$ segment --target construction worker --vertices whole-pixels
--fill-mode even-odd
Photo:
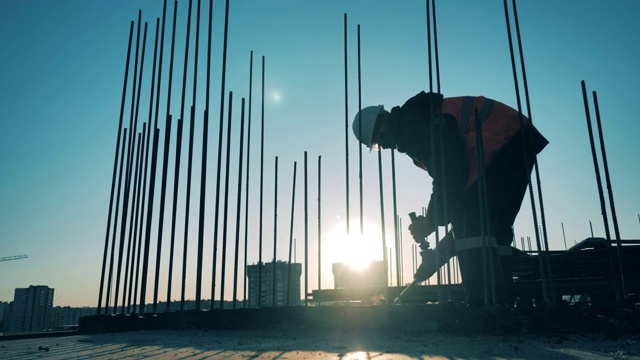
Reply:
[[[526,117],[507,105],[481,96],[444,98],[441,94],[421,92],[400,106],[387,111],[382,105],[367,107],[358,112],[353,122],[353,133],[361,143],[371,148],[394,149],[411,157],[415,165],[427,171],[432,178],[432,192],[425,216],[417,216],[409,227],[411,234],[421,246],[422,263],[414,276],[414,280],[425,281],[454,256],[458,256],[466,303],[476,305],[491,303],[509,304],[513,301],[512,288],[511,244],[513,237],[512,227],[526,191],[536,156],[548,143]],[[477,151],[475,125],[477,116],[481,120],[482,132],[484,179],[487,203],[485,208],[481,209]],[[426,237],[435,231],[436,227],[452,224],[452,230],[443,238],[435,249],[430,249]],[[493,264],[492,270],[483,271],[489,263]],[[485,289],[490,289],[489,297],[485,297]],[[483,238],[483,216],[486,224]]]

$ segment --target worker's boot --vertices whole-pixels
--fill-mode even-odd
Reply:
[[[499,279],[500,290],[499,295],[497,300],[498,304],[504,305],[513,306],[514,301],[513,280],[513,271],[512,258],[511,254],[504,253],[500,251],[499,261],[501,266],[501,273]],[[512,248],[508,247],[509,253]]]
[[[432,276],[455,255],[455,240],[452,233],[450,231],[438,244],[435,249],[423,248],[421,244],[421,250],[420,254],[423,259],[414,276],[414,280],[420,281],[424,281],[428,279]]]
[[[475,248],[471,249],[459,250],[457,252],[465,297],[465,303],[469,306],[481,306],[485,304],[484,289],[484,274],[483,263],[482,248]]]

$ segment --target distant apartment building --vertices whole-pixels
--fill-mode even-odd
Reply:
[[[277,261],[274,266],[274,262],[268,263],[260,263],[247,266],[247,275],[249,284],[248,307],[254,308],[259,307],[284,306],[296,306],[301,305],[300,294],[300,281],[302,270],[302,264],[298,263],[291,263],[283,261]],[[274,279],[274,270],[275,272],[275,282]]]
[[[8,302],[4,302],[0,301],[0,331],[3,331],[5,328],[5,319],[8,319],[8,315],[10,308],[10,303]]]
[[[37,285],[39,286],[29,286],[29,288],[19,288],[15,289],[14,298],[10,311],[6,328],[10,332],[29,332],[49,330],[53,328],[53,307],[54,289],[47,286]]]
[[[96,308],[90,307],[71,307],[67,306],[63,307],[57,306],[53,308],[52,319],[52,324],[54,328],[63,328],[78,325],[80,318],[85,316],[96,315]]]

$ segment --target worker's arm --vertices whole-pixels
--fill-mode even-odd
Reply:
[[[427,220],[431,223],[440,226],[446,226],[449,222],[449,218],[448,213],[452,206],[457,202],[465,187],[468,177],[468,169],[464,151],[464,145],[460,142],[457,128],[454,117],[448,116],[444,119],[442,131],[437,130],[436,139],[436,151],[435,156],[428,160],[427,170],[433,179],[432,184],[432,191],[426,215]]]

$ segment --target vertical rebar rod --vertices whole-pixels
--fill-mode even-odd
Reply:
[[[345,188],[346,192],[345,196],[346,202],[346,231],[348,237],[350,233],[350,216],[349,207],[350,209],[349,200],[349,142],[349,132],[348,103],[348,71],[347,36],[347,14],[344,12],[344,70],[345,78],[344,76],[345,84],[345,132],[345,184],[346,184]]]
[[[304,296],[305,306],[308,306],[308,182],[307,151],[304,151],[304,234],[305,238],[304,253],[304,278],[305,282],[304,291]]]
[[[262,281],[262,276],[263,264],[262,260],[263,246],[263,191],[264,169],[264,96],[265,62],[265,57],[262,55],[262,72],[261,95],[261,119],[260,162],[260,174],[259,197],[259,245],[258,278],[258,307],[261,307]]]
[[[246,156],[247,160],[246,169],[245,205],[245,225],[244,232],[245,230],[244,253],[244,274],[243,278],[244,286],[243,290],[244,308],[247,308],[247,283],[248,275],[247,277],[248,255],[248,234],[249,212],[249,201],[250,167],[250,151],[251,129],[252,95],[253,62],[253,51],[250,51],[250,60],[249,83],[248,115],[247,118],[247,152]]]
[[[394,232],[395,238],[394,245],[395,243],[396,266],[396,285],[399,286],[401,285],[399,262],[398,241],[398,234],[399,230],[397,208],[396,183],[396,177],[395,154],[395,150],[391,148],[392,185],[393,210],[394,218]]]
[[[318,180],[317,178],[318,186],[318,196],[317,200],[318,214],[318,289],[321,290],[322,288],[321,276],[322,272],[322,247],[321,226],[322,222],[321,215],[322,214],[321,209],[321,198],[322,200],[321,193],[321,156],[318,156]],[[639,216],[639,222],[640,220],[640,214]]]
[[[183,310],[186,296],[187,266],[188,248],[190,217],[190,209],[192,174],[193,150],[193,141],[195,121],[194,107],[192,105],[190,109],[189,134],[189,138],[187,158],[187,172],[185,202],[184,233],[184,239],[182,273],[181,298],[181,310]],[[187,78],[190,41],[191,26],[192,4],[192,0],[189,0],[188,7],[188,14],[185,45],[185,53],[183,73],[182,99],[181,104],[181,118],[184,119],[184,114]]]
[[[528,188],[530,197],[530,201],[532,209],[532,213],[536,244],[537,247],[540,251],[538,258],[541,277],[541,282],[544,304],[555,303],[555,298],[549,294],[549,290],[548,277],[550,277],[546,270],[545,261],[547,254],[541,242],[538,221],[538,217],[531,178],[528,168],[529,160],[527,156],[527,148],[525,138],[525,133],[521,130],[523,158],[525,175],[528,181]],[[524,126],[520,93],[515,60],[510,21],[508,10],[507,0],[503,0],[503,4],[505,15],[505,20],[507,31],[511,64],[514,81],[514,85],[518,112],[519,114],[519,125],[522,130]],[[532,154],[533,159],[535,166],[535,154]]]
[[[534,157],[533,165],[537,182],[536,181],[540,210],[540,218],[542,226],[542,232],[545,250],[544,255],[549,281],[552,303],[555,303],[556,296],[555,293],[555,287],[553,274],[550,262],[550,256],[548,253],[549,247],[543,197],[542,193],[541,180],[539,170],[539,165],[536,158]],[[527,79],[522,42],[520,34],[519,21],[517,10],[516,1],[512,0],[517,39],[518,43],[525,98],[525,102],[527,107],[527,114],[530,121],[532,121],[531,110]],[[533,154],[533,142],[530,147]]]
[[[199,203],[198,232],[197,247],[195,297],[195,309],[200,311],[202,296],[202,267],[203,259],[204,237],[204,216],[205,212],[204,203],[204,196],[206,188],[206,171],[201,171],[201,175]],[[201,0],[198,0],[196,11],[195,47],[193,71],[193,86],[192,97],[193,119],[193,125],[195,125],[197,90],[199,42],[200,26],[200,20]],[[203,119],[203,126],[208,114],[208,104],[205,104],[205,109]],[[201,170],[202,168],[202,162],[205,161],[204,155],[201,159]],[[202,147],[206,148],[206,142],[203,142]],[[205,181],[201,181],[203,176]],[[203,135],[204,138],[204,130]]]
[[[136,156],[134,168],[134,174],[132,194],[132,198],[131,211],[129,223],[129,231],[127,243],[127,251],[125,264],[123,289],[122,306],[122,313],[127,313],[126,307],[126,303],[128,292],[128,284],[131,282],[129,276],[129,268],[132,256],[132,248],[133,236],[135,232],[134,223],[136,213],[135,209],[137,209],[138,185],[139,180],[138,176],[140,165],[140,160],[141,142],[142,134],[138,132],[135,155]]]
[[[297,162],[294,161],[293,175],[292,190],[291,215],[289,245],[289,249],[287,269],[287,291],[286,306],[290,306],[291,290],[291,271],[292,265],[291,263],[292,259],[293,237],[294,220],[295,208],[295,198],[296,182]]]
[[[167,182],[167,176],[169,160],[169,154],[172,116],[169,114],[170,110],[170,103],[172,82],[175,30],[172,37],[172,43],[170,59],[170,72],[169,76],[167,105],[164,146],[162,168],[161,191],[158,228],[158,235],[156,251],[156,260],[153,305],[153,313],[157,312],[158,295],[160,279],[161,251],[162,249],[162,239],[164,235],[164,214],[166,202]],[[163,12],[162,39],[162,47],[164,44],[164,33],[166,18],[166,0]],[[163,47],[160,49],[162,54]]]
[[[226,269],[227,236],[228,234],[227,228],[228,224],[228,214],[229,182],[230,178],[229,174],[230,162],[231,134],[233,92],[229,91],[228,116],[227,128],[226,151],[225,178],[224,194],[223,215],[222,245],[221,268],[220,300],[220,308],[224,309],[224,300]]]
[[[619,229],[614,200],[606,152],[599,108],[597,96],[597,93],[594,91],[592,92],[599,136],[603,166],[608,193],[609,201],[616,240],[617,255],[620,274],[620,281],[622,289],[622,294],[625,299],[627,294],[624,277],[624,271],[622,253],[621,254],[622,249],[621,238]]]
[[[426,11],[427,33],[428,59],[428,70],[429,92],[433,92],[432,68],[432,57],[431,34],[431,17],[430,4],[430,0],[425,0],[426,4]]]
[[[477,182],[478,188],[480,224],[482,243],[484,297],[485,305],[496,305],[497,298],[496,287],[496,270],[492,242],[492,238],[489,209],[484,158],[484,147],[482,125],[483,119],[479,119],[478,110],[479,109],[475,108],[476,156],[478,177]]]
[[[140,302],[139,306],[141,315],[145,313],[145,304],[146,294],[147,278],[148,274],[150,245],[154,195],[155,187],[155,181],[157,165],[157,158],[160,129],[156,128],[154,129],[153,144],[151,166],[151,176],[149,186],[148,208],[147,212],[145,240],[143,264],[143,269],[141,279]]]
[[[616,279],[616,274],[611,246],[611,238],[606,207],[598,161],[596,151],[592,127],[585,81],[583,80],[581,83],[587,126],[595,173],[601,210],[605,232],[610,263],[612,281],[614,288],[616,298],[618,305],[621,303],[621,297],[619,285]]]
[[[272,306],[276,307],[276,290],[277,270],[276,266],[277,258],[277,216],[278,182],[278,155],[275,158],[275,169],[274,192],[274,231],[273,260],[272,264],[273,266],[272,299]]]
[[[133,34],[134,22],[131,20],[126,60],[121,103],[119,119],[117,131],[117,136],[114,159],[109,205],[106,231],[101,274],[97,309],[96,313],[100,314],[102,307],[102,301],[106,268],[110,232],[113,208],[113,201],[116,182],[116,178],[118,163],[118,158],[120,147],[122,123],[123,121],[128,79],[129,66]]]
[[[245,98],[241,98],[241,115],[239,148],[238,169],[237,203],[236,206],[237,210],[236,215],[235,256],[234,261],[234,273],[233,296],[233,309],[236,309],[237,305],[237,291],[239,259],[240,237],[241,212],[242,186],[243,155],[244,145],[244,130],[245,108]]]
[[[133,119],[133,132],[130,133],[131,137],[138,132],[137,129],[139,114],[140,100],[144,66],[146,49],[147,31],[148,25],[146,21],[145,24],[141,58],[140,63],[140,73],[138,77],[138,88],[135,103],[135,113]],[[133,188],[131,184],[134,168],[134,149],[136,145],[136,139],[132,139],[131,148],[128,163],[129,161],[129,167],[127,171],[127,182],[125,188],[129,190],[126,191],[127,204],[131,204],[130,206],[131,216],[133,216],[134,208],[134,202],[131,200],[135,193],[135,183]],[[125,268],[125,272],[123,275],[125,279],[125,283],[123,287],[123,297],[122,312],[125,313],[125,306],[124,301],[126,294],[126,280],[127,274]],[[132,227],[134,222],[130,222],[129,230],[129,238],[137,230]],[[124,241],[121,242],[124,246]],[[123,225],[124,223],[124,217],[123,219]]]
[[[147,201],[147,178],[149,170],[149,152],[151,149],[151,120],[153,119],[154,93],[154,89],[156,77],[156,66],[158,58],[158,43],[159,39],[160,23],[158,18],[156,18],[156,31],[153,49],[153,66],[151,72],[151,86],[149,92],[149,116],[147,122],[147,136],[145,141],[144,170],[144,176],[142,182],[142,196],[140,208],[140,223],[138,229],[138,256],[136,260],[136,276],[135,287],[133,295],[133,312],[135,313],[136,305],[138,301],[138,287],[140,284],[140,259],[142,255],[142,241],[146,227],[145,208]]]
[[[363,198],[363,190],[362,157],[362,143],[358,141],[359,169],[359,189],[360,231],[360,235],[363,236],[364,230]],[[360,118],[360,111],[362,110],[361,81],[361,58],[360,35],[360,23],[357,26],[357,54],[358,76],[358,115]],[[362,122],[359,118],[359,134],[362,134]]]
[[[137,269],[139,266],[139,255],[141,238],[138,235],[138,231],[140,219],[140,211],[142,207],[142,199],[141,195],[142,189],[143,163],[144,154],[143,149],[146,145],[147,140],[146,137],[146,122],[143,122],[142,136],[140,154],[140,158],[138,166],[138,177],[137,190],[135,214],[135,222],[132,228],[136,230],[133,239],[130,274],[127,307],[127,313],[131,312],[133,290],[134,276],[137,275]],[[138,260],[136,265],[136,259]],[[136,276],[135,280],[138,280]]]
[[[439,60],[438,47],[437,28],[437,24],[436,7],[435,0],[432,0],[432,7],[433,29],[434,53],[436,73],[436,85],[437,93],[441,93],[440,84]]]
[[[385,271],[385,275],[389,266],[388,262],[387,251],[386,235],[385,216],[384,208],[385,208],[384,202],[383,171],[382,159],[382,155],[381,151],[377,151],[378,163],[378,174],[379,184],[380,204],[381,226],[381,240],[383,259]],[[388,287],[389,283],[388,278],[386,278],[385,287]]]
[[[171,134],[172,116],[168,114],[166,119],[162,166],[161,191],[159,208],[158,231],[158,235],[156,249],[155,277],[153,299],[153,313],[157,313],[158,294],[160,278],[161,252],[162,248],[162,238],[164,234],[164,215],[166,199],[167,178],[169,158],[170,140]]]
[[[563,241],[564,239],[565,250],[567,250],[566,236],[565,233],[564,225],[565,224],[561,223],[562,225]]]
[[[182,144],[183,123],[183,119],[178,119],[177,124],[176,146],[175,150],[174,183],[172,207],[171,231],[170,254],[168,270],[167,297],[166,311],[170,311],[171,301],[172,285],[173,279],[174,251],[176,230],[177,214],[178,194],[180,174],[180,164]],[[181,302],[181,307],[183,310],[183,302]]]
[[[114,258],[115,254],[116,234],[116,229],[117,221],[119,213],[120,195],[122,184],[123,163],[124,161],[125,148],[127,141],[127,128],[123,128],[123,140],[120,155],[120,160],[119,164],[117,192],[116,199],[115,222],[114,226],[114,230],[112,234],[112,240],[111,249],[109,270],[107,288],[106,298],[105,303],[105,312],[108,313],[110,299],[112,278],[113,274]]]
[[[175,162],[173,173],[173,198],[171,202],[171,231],[169,249],[169,267],[167,275],[167,296],[166,311],[171,311],[171,288],[173,281],[173,260],[176,238],[176,223],[178,216],[178,192],[180,181],[180,158],[182,154],[182,130],[184,122],[181,117],[178,120],[178,130],[176,136],[176,149],[174,162]],[[169,85],[167,89],[167,115],[170,111],[171,101],[171,84],[173,77],[173,58],[175,50],[176,30],[176,22],[178,11],[178,1],[176,0],[173,6],[173,24],[171,30],[171,52],[169,66]],[[184,84],[183,91],[184,93]]]
[[[117,313],[118,297],[120,286],[123,254],[127,227],[126,222],[129,206],[132,161],[137,121],[137,103],[138,105],[141,89],[141,84],[142,69],[144,62],[144,49],[146,44],[147,26],[147,22],[145,22],[144,31],[144,36],[142,54],[142,60],[140,64],[141,69],[140,74],[140,79],[137,79],[138,51],[140,47],[139,38],[140,24],[138,24],[138,29],[137,42],[134,71],[134,84],[132,94],[132,100],[129,131],[130,133],[127,150],[126,161],[125,179],[121,225],[120,230],[120,239],[118,253],[118,260],[114,300],[114,313]],[[141,11],[139,11],[138,21],[141,21]],[[136,81],[138,85],[136,90]]]
[[[214,226],[214,237],[212,275],[211,298],[211,308],[214,308],[216,278],[217,268],[217,258],[219,215],[219,205],[221,173],[222,149],[223,134],[224,114],[224,104],[226,80],[226,66],[227,50],[228,28],[229,6],[229,0],[227,0],[225,8],[225,21],[224,28],[223,51],[222,72],[220,98],[219,127],[218,152],[217,163],[216,197],[215,205]],[[223,303],[224,299],[221,299],[221,304]]]

